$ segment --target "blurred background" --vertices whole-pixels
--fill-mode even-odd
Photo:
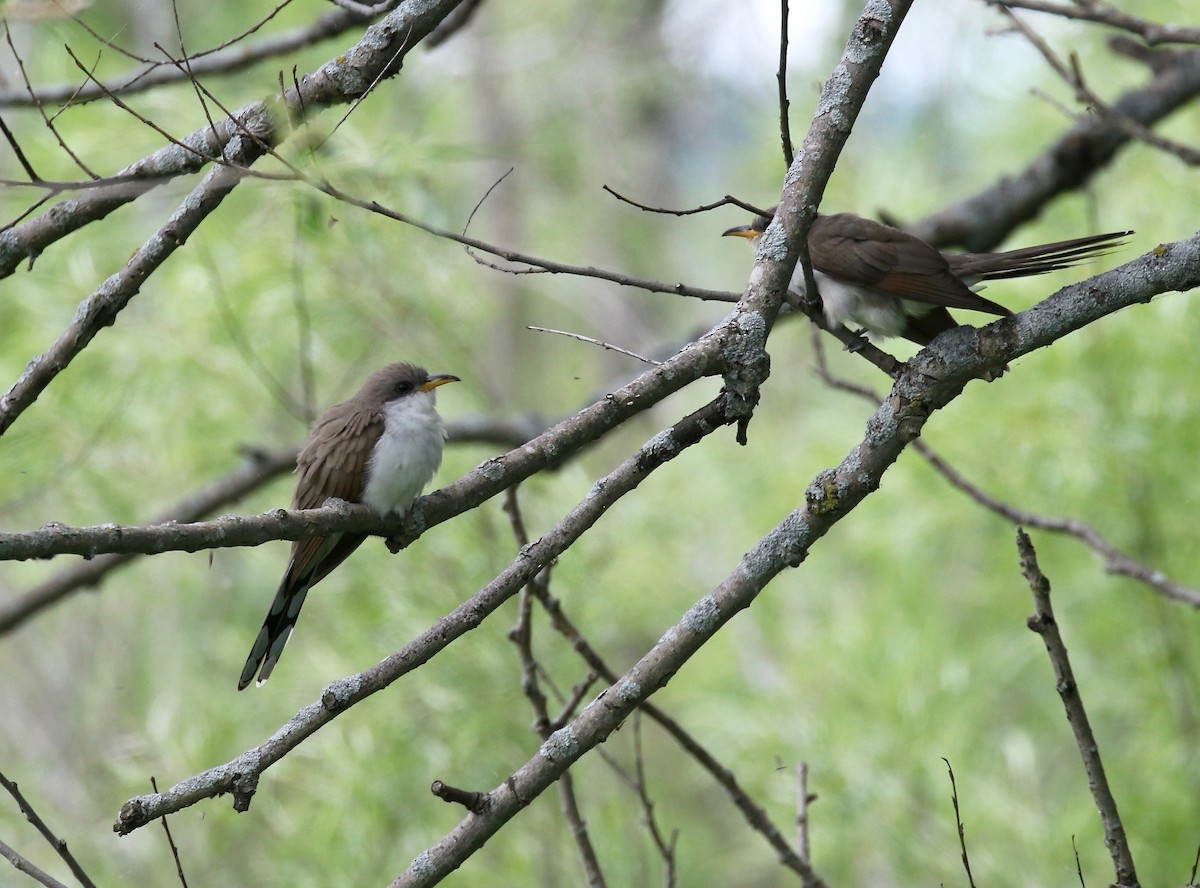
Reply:
[[[565,275],[507,275],[477,264],[457,245],[334,201],[299,183],[247,180],[0,440],[0,529],[141,522],[244,463],[246,449],[299,444],[314,413],[348,396],[383,363],[409,359],[465,380],[438,393],[445,419],[567,416],[645,369],[634,359],[526,326],[565,329],[661,358],[711,327],[729,308]],[[1112,878],[1099,822],[1040,640],[1024,626],[1032,607],[1008,523],[969,502],[910,449],[869,499],[722,632],[655,699],[713,752],[787,833],[796,814],[796,764],[809,764],[811,862],[831,886],[963,883],[944,757],[952,763],[978,884],[1065,884],[1076,878],[1073,842],[1090,885]],[[471,221],[470,235],[555,260],[740,293],[753,253],[720,232],[749,218],[735,207],[683,218],[645,213],[611,198],[604,185],[646,204],[685,208],[733,195],[764,206],[777,202],[785,169],[777,126],[778,6],[693,0],[569,4],[485,2],[469,25],[441,46],[410,53],[403,71],[354,109],[325,112],[280,152],[348,192],[457,231],[494,181],[512,168]],[[235,680],[286,562],[287,544],[144,558],[0,637],[0,770],[14,780],[100,884],[172,884],[169,848],[157,825],[118,840],[110,826],[125,799],[178,781],[260,744],[330,681],[372,666],[486,584],[517,551],[499,499],[434,530],[397,558],[373,540],[317,589],[270,684],[238,694]],[[199,804],[169,819],[191,885],[384,885],[460,820],[461,811],[428,795],[431,780],[487,791],[538,750],[510,631],[513,602],[432,662],[325,728],[265,774],[249,814],[235,815],[227,798]],[[976,383],[925,427],[924,439],[982,489],[1022,509],[1089,522],[1122,550],[1183,583],[1200,584],[1194,519],[1200,507],[1197,309],[1190,295],[1170,294],[1110,317],[1015,363],[998,383]],[[806,485],[858,443],[874,406],[819,381],[807,321],[781,322],[769,340],[773,369],[744,448],[725,430],[656,473],[556,563],[551,590],[613,668],[624,671],[803,499]],[[821,208],[912,221],[980,191],[1035,160],[1082,110],[1038,54],[982,2],[916,3],[856,126]],[[1183,884],[1200,840],[1200,647],[1196,614],[1129,580],[1105,575],[1098,558],[1073,541],[1033,534],[1145,885]],[[1196,232],[1197,176],[1178,159],[1134,143],[1082,191],[1059,200],[1007,242],[1010,247],[1131,227],[1131,245],[1093,267],[988,287],[988,297],[1021,311],[1061,286]],[[184,177],[65,239],[0,284],[0,372],[6,388],[60,334],[79,304],[153,234],[198,180]],[[678,885],[787,885],[787,875],[706,773],[649,724],[642,726],[646,771],[660,828],[677,832]],[[583,885],[556,793],[547,792],[447,882],[453,885]],[[549,529],[632,449],[717,393],[720,380],[705,380],[621,428],[583,456],[520,486],[531,536]],[[610,885],[659,884],[664,876],[634,793],[593,753],[574,769],[582,807]],[[137,66],[51,7],[10,2],[11,40],[35,86],[84,81],[63,45],[106,80]],[[798,143],[860,6],[824,0],[793,9],[788,87]],[[161,134],[102,99],[58,112],[55,127],[93,170],[108,176],[163,145]],[[1075,51],[1092,88],[1110,101],[1149,79],[1146,67],[1109,53],[1103,28],[1029,14],[1026,19],[1063,55]],[[94,33],[146,58],[180,42],[169,4],[99,0],[76,13]],[[360,39],[360,30],[204,83],[231,109],[278,92],[279,71],[312,72]],[[177,14],[188,51],[215,46],[254,25],[269,4],[184,1]],[[82,179],[34,110],[5,107],[3,118],[43,179]],[[178,138],[206,124],[195,90],[186,83],[129,96],[132,108]],[[55,874],[65,869],[8,799],[0,799],[0,838]],[[535,648],[565,692],[587,669],[538,615]],[[0,596],[9,601],[73,562],[0,563]],[[886,378],[827,339],[832,371],[886,394]],[[290,503],[293,479],[285,475],[225,511],[250,515]],[[440,487],[501,450],[451,444],[435,485]],[[301,28],[331,7],[295,2],[249,40]],[[1200,110],[1190,105],[1157,130],[1184,143],[1200,144]],[[1142,0],[1138,16],[1195,24],[1190,3]],[[628,723],[603,750],[632,771],[635,733]],[[0,92],[24,90],[13,49],[0,50]],[[0,192],[6,222],[41,194],[12,186]],[[11,149],[1,149],[0,177],[25,178]]]

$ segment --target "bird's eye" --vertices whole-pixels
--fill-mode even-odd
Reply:
[[[413,383],[410,381],[400,381],[393,387],[397,395],[405,395],[413,391]]]

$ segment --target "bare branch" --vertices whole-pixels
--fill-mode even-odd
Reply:
[[[917,449],[949,482],[988,509],[1017,525],[1068,535],[1080,541],[1104,560],[1106,573],[1130,577],[1167,597],[1200,609],[1200,591],[1171,580],[1159,571],[1136,561],[1116,548],[1090,524],[1070,518],[1052,518],[1018,509],[991,496],[971,483],[925,444],[917,441]]]
[[[661,362],[597,339],[580,334],[530,325],[526,325],[528,330],[565,336],[631,357],[648,364],[660,366]]]
[[[93,882],[70,852],[65,841],[59,838],[54,834],[19,790],[17,784],[9,780],[0,772],[0,783],[16,801],[21,812],[67,865],[74,876],[84,888],[97,888]],[[46,885],[60,885],[51,879],[42,883]],[[14,866],[18,866],[17,861],[13,860]],[[26,870],[33,876],[34,872]]]
[[[197,521],[223,507],[237,501],[295,467],[296,447],[268,451],[252,450],[247,464],[204,488],[182,499],[148,522],[152,525]],[[99,585],[110,572],[134,560],[139,553],[110,554],[99,555],[87,561],[67,568],[19,596],[0,604],[0,636],[20,627],[29,619],[73,592]],[[498,445],[510,449],[519,447],[543,433],[549,423],[535,417],[497,419],[481,418],[457,420],[446,424],[449,442],[453,444],[469,443]]]
[[[288,54],[344,33],[363,24],[363,16],[343,10],[335,10],[301,28],[248,45],[236,46],[268,22],[293,0],[283,0],[273,10],[253,27],[211,49],[191,54],[189,66],[195,77],[216,76],[235,73],[275,57]],[[127,54],[147,67],[142,71],[106,82],[101,87],[94,84],[81,86],[70,83],[36,89],[33,95],[18,91],[0,91],[0,107],[18,107],[35,105],[80,104],[103,98],[108,93],[126,95],[180,82],[188,77],[186,72],[160,60],[143,59]],[[97,40],[112,45],[101,36],[92,32]],[[81,19],[76,22],[85,27]]]
[[[246,132],[246,121],[257,121],[252,133],[262,145],[240,165],[248,166],[288,134],[283,124],[335,105],[349,103],[367,92],[374,83],[397,74],[407,52],[424,37],[463,0],[410,0],[369,28],[358,43],[303,78],[298,89],[291,90],[282,98],[251,105],[213,127],[206,126],[178,140],[187,150],[171,144],[120,172],[121,178],[135,180],[134,184],[112,188],[96,188],[74,201],[69,214],[53,209],[9,231],[0,242],[0,277],[8,276],[24,259],[40,254],[51,244],[120,207],[173,176],[194,173],[205,165],[203,158],[222,156],[226,142]],[[203,73],[196,64],[192,71]]]
[[[9,861],[17,871],[28,875],[46,888],[68,888],[64,884],[55,879],[47,873],[36,866],[21,855],[14,849],[0,841],[0,855]]]
[[[789,15],[789,0],[780,0],[780,19],[779,61],[777,73],[777,81],[779,101],[779,129],[785,165],[790,167],[794,159],[794,148],[790,131],[789,112],[790,104],[787,92],[787,59],[789,39],[788,31]]]
[[[150,525],[195,521],[226,505],[237,501],[295,466],[296,451],[294,447],[271,451],[253,451],[246,465],[167,508],[162,514],[150,521]],[[134,553],[102,555],[66,569],[21,595],[0,604],[0,636],[18,628],[35,615],[75,591],[97,585],[112,571],[128,563],[138,556]]]
[[[685,216],[707,212],[725,206],[731,205],[739,207],[756,215],[771,215],[768,211],[743,201],[731,195],[726,195],[721,199],[712,203],[688,209],[676,209],[655,207],[638,202],[617,192],[606,184],[601,188],[620,201],[647,212],[678,216]]]
[[[1017,542],[1022,572],[1029,584],[1034,598],[1036,613],[1028,619],[1028,627],[1042,637],[1055,674],[1055,685],[1062,700],[1087,774],[1089,788],[1098,807],[1105,833],[1105,843],[1112,855],[1118,888],[1135,888],[1138,884],[1135,868],[1122,823],[1104,771],[1097,741],[1092,731],[1051,605],[1049,581],[1039,567],[1033,544],[1024,530],[1018,528]]]
[[[1035,528],[1074,537],[1103,558],[1108,573],[1130,577],[1169,598],[1200,608],[1200,591],[1173,581],[1154,569],[1133,559],[1116,548],[1090,524],[1069,518],[1057,519],[1022,510],[986,493],[950,464],[925,442],[919,440],[913,443],[916,451],[951,484],[979,504],[1016,525]],[[828,368],[820,338],[814,335],[814,351],[817,357],[816,370],[819,377],[832,387],[855,394],[875,404],[879,403],[880,396],[869,388],[834,376]]]
[[[919,222],[904,226],[906,230],[936,246],[961,245],[972,251],[991,250],[1018,225],[1036,218],[1053,197],[1079,188],[1108,166],[1117,152],[1132,140],[1128,132],[1104,118],[1089,117],[1076,122],[1053,145],[1021,171],[1000,178],[996,184]],[[1152,80],[1146,86],[1129,91],[1111,105],[1115,113],[1142,126],[1152,126],[1200,95],[1200,51],[1171,52],[1156,66]]]
[[[1039,53],[1047,63],[1075,92],[1077,100],[1089,107],[1092,111],[1122,130],[1131,137],[1175,156],[1188,165],[1200,165],[1200,150],[1163,138],[1144,125],[1119,113],[1089,88],[1084,79],[1077,55],[1073,52],[1070,57],[1070,64],[1064,63],[1043,39],[1018,16],[1007,9],[1002,10],[1013,25]]]
[[[961,859],[966,872],[969,888],[976,888],[971,871],[965,838],[965,829],[961,818],[955,778],[952,767],[948,759],[943,756],[942,760],[946,763],[952,790],[952,800],[961,852]]]
[[[164,815],[178,811],[206,798],[232,792],[235,810],[248,810],[261,773],[338,715],[422,665],[462,635],[476,627],[602,517],[610,507],[658,468],[729,421],[723,418],[720,398],[655,437],[593,487],[592,491],[550,531],[522,550],[518,558],[486,587],[409,644],[366,672],[329,684],[319,701],[300,711],[282,729],[256,749],[248,751],[231,762],[190,778],[162,793],[134,798],[123,805],[113,830],[124,835]],[[505,467],[491,464],[480,471],[503,478]],[[532,445],[515,454],[518,461],[533,449]],[[517,477],[509,477],[504,487],[521,480]]]
[[[445,42],[465,27],[482,5],[483,0],[465,0],[449,15],[438,26],[425,41],[427,47],[434,48]]]
[[[1068,5],[1037,0],[986,0],[990,4],[1003,10],[1017,8],[1053,14],[1064,18],[1087,21],[1110,26],[1138,35],[1149,46],[1167,43],[1200,44],[1200,29],[1155,23],[1130,15],[1097,0],[1089,0]]]
[[[816,796],[808,792],[808,766],[806,762],[801,762],[796,765],[797,803],[796,823],[797,835],[797,853],[804,862],[811,864],[811,854],[809,832],[809,809]]]

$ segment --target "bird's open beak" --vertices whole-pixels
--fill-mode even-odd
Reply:
[[[755,229],[753,225],[744,225],[731,228],[723,232],[722,236],[733,236],[751,239],[761,236],[762,231]]]
[[[421,385],[418,390],[421,391],[429,391],[439,386],[449,383],[462,381],[456,376],[445,374],[434,375],[429,377],[425,384]]]

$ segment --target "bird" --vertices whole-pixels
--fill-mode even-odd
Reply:
[[[430,375],[424,368],[411,363],[392,363],[372,374],[353,397],[330,408],[316,420],[298,457],[293,509],[320,508],[331,496],[353,503],[363,503],[382,516],[406,513],[432,478],[441,463],[445,434],[435,403],[435,388],[461,379],[449,374]],[[294,541],[287,568],[242,671],[238,686],[240,692],[256,677],[259,687],[269,678],[291,634],[309,589],[330,573],[366,539],[366,533],[333,533]]]
[[[960,325],[947,309],[965,309],[1010,317],[1013,311],[976,293],[983,281],[1037,275],[1065,268],[1106,254],[1110,249],[1121,246],[1132,231],[1113,232],[994,253],[944,253],[910,233],[851,213],[816,215],[808,235],[809,254],[827,322],[832,326],[854,322],[862,333],[873,333],[883,337],[899,336],[925,347],[937,334]],[[727,229],[722,236],[738,236],[756,241],[773,219],[774,208],[746,225]],[[788,289],[801,297],[805,291],[802,268],[798,264]]]

